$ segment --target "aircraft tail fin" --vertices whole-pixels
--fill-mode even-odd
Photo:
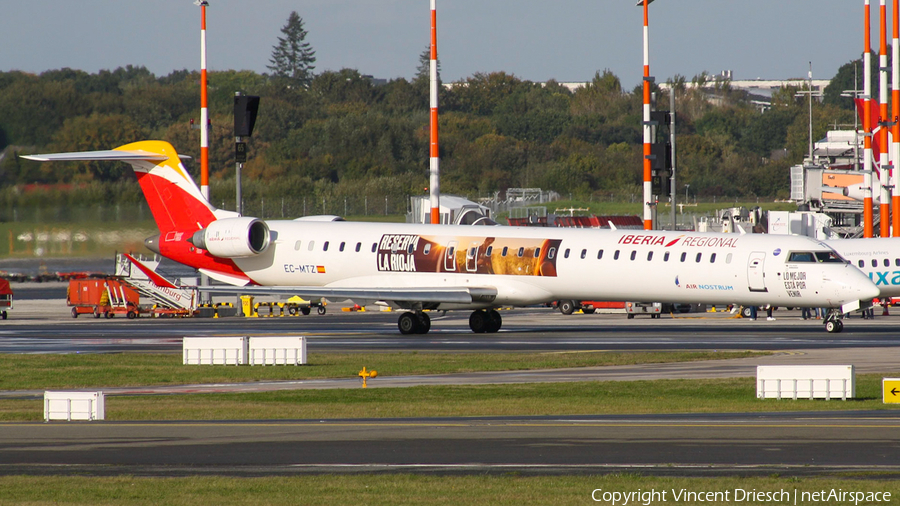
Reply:
[[[129,163],[133,169],[159,229],[163,233],[174,230],[187,231],[202,229],[218,218],[237,214],[227,211],[217,210],[203,197],[199,189],[181,162],[179,155],[171,144],[165,141],[147,140],[124,145],[108,151],[65,153],[23,156],[23,158],[39,161],[79,161],[88,160],[111,161],[123,161]]]

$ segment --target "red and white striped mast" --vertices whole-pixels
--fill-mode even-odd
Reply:
[[[892,236],[900,238],[900,0],[893,0],[892,9],[892,19],[893,23],[892,34],[892,61],[895,62],[892,66],[892,112],[891,116],[893,124],[892,128],[891,161],[892,167],[891,171],[892,219]]]
[[[890,171],[888,127],[889,120],[888,109],[888,76],[887,39],[887,21],[886,0],[880,0],[879,67],[880,78],[879,85],[880,116],[879,121],[881,128],[879,132],[879,147],[880,151],[879,164],[880,230],[881,237],[889,237],[891,221],[890,210],[889,175]]]
[[[654,0],[639,0],[637,5],[643,5],[643,78],[642,82],[643,100],[643,211],[644,230],[653,230],[653,224],[651,204],[652,198],[652,171],[651,148],[652,139],[651,122],[651,79],[649,71],[649,39],[648,16],[648,4]]]
[[[198,0],[194,3],[201,7],[201,69],[200,82],[201,94],[200,139],[200,157],[201,175],[200,190],[203,197],[208,201],[209,199],[209,151],[208,147],[209,141],[208,137],[209,133],[208,128],[209,122],[208,109],[206,41],[206,9],[208,5],[208,0]]]
[[[871,116],[871,43],[870,26],[871,22],[870,5],[870,0],[864,0],[864,37],[865,41],[864,56],[864,89],[863,93],[864,105],[863,117],[864,137],[864,169],[863,173],[864,179],[863,187],[864,193],[864,206],[863,217],[864,237],[869,238],[873,237],[873,212],[872,191],[873,185],[872,176],[873,162]]]
[[[431,34],[430,57],[430,186],[430,190],[431,224],[440,224],[440,197],[439,166],[438,129],[438,97],[437,42],[436,15],[436,0],[431,0]]]

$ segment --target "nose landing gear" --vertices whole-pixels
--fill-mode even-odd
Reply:
[[[824,323],[826,331],[830,333],[840,333],[843,329],[844,325],[839,317],[843,315],[836,309],[829,309],[825,318]]]

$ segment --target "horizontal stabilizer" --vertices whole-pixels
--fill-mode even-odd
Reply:
[[[212,206],[201,192],[182,163],[182,159],[189,158],[179,155],[172,145],[165,141],[147,140],[123,145],[111,150],[23,155],[22,158],[39,162],[88,161],[127,162],[132,168],[161,234],[171,231],[193,232],[203,228],[218,218],[217,210]]]
[[[119,161],[142,160],[165,160],[169,157],[163,154],[141,151],[127,151],[105,150],[103,151],[77,152],[46,154],[21,155],[21,157],[29,160],[45,162],[60,161]],[[191,159],[186,155],[179,155],[179,159]]]

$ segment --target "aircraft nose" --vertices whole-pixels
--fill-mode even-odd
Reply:
[[[877,297],[880,297],[881,293],[879,288],[872,283],[869,279],[869,286],[862,287],[861,290],[862,294],[859,300],[870,300]]]
[[[870,300],[880,296],[880,290],[869,277],[860,271],[854,269],[849,273],[851,273],[849,286],[855,291],[854,297],[858,297],[862,301]]]

